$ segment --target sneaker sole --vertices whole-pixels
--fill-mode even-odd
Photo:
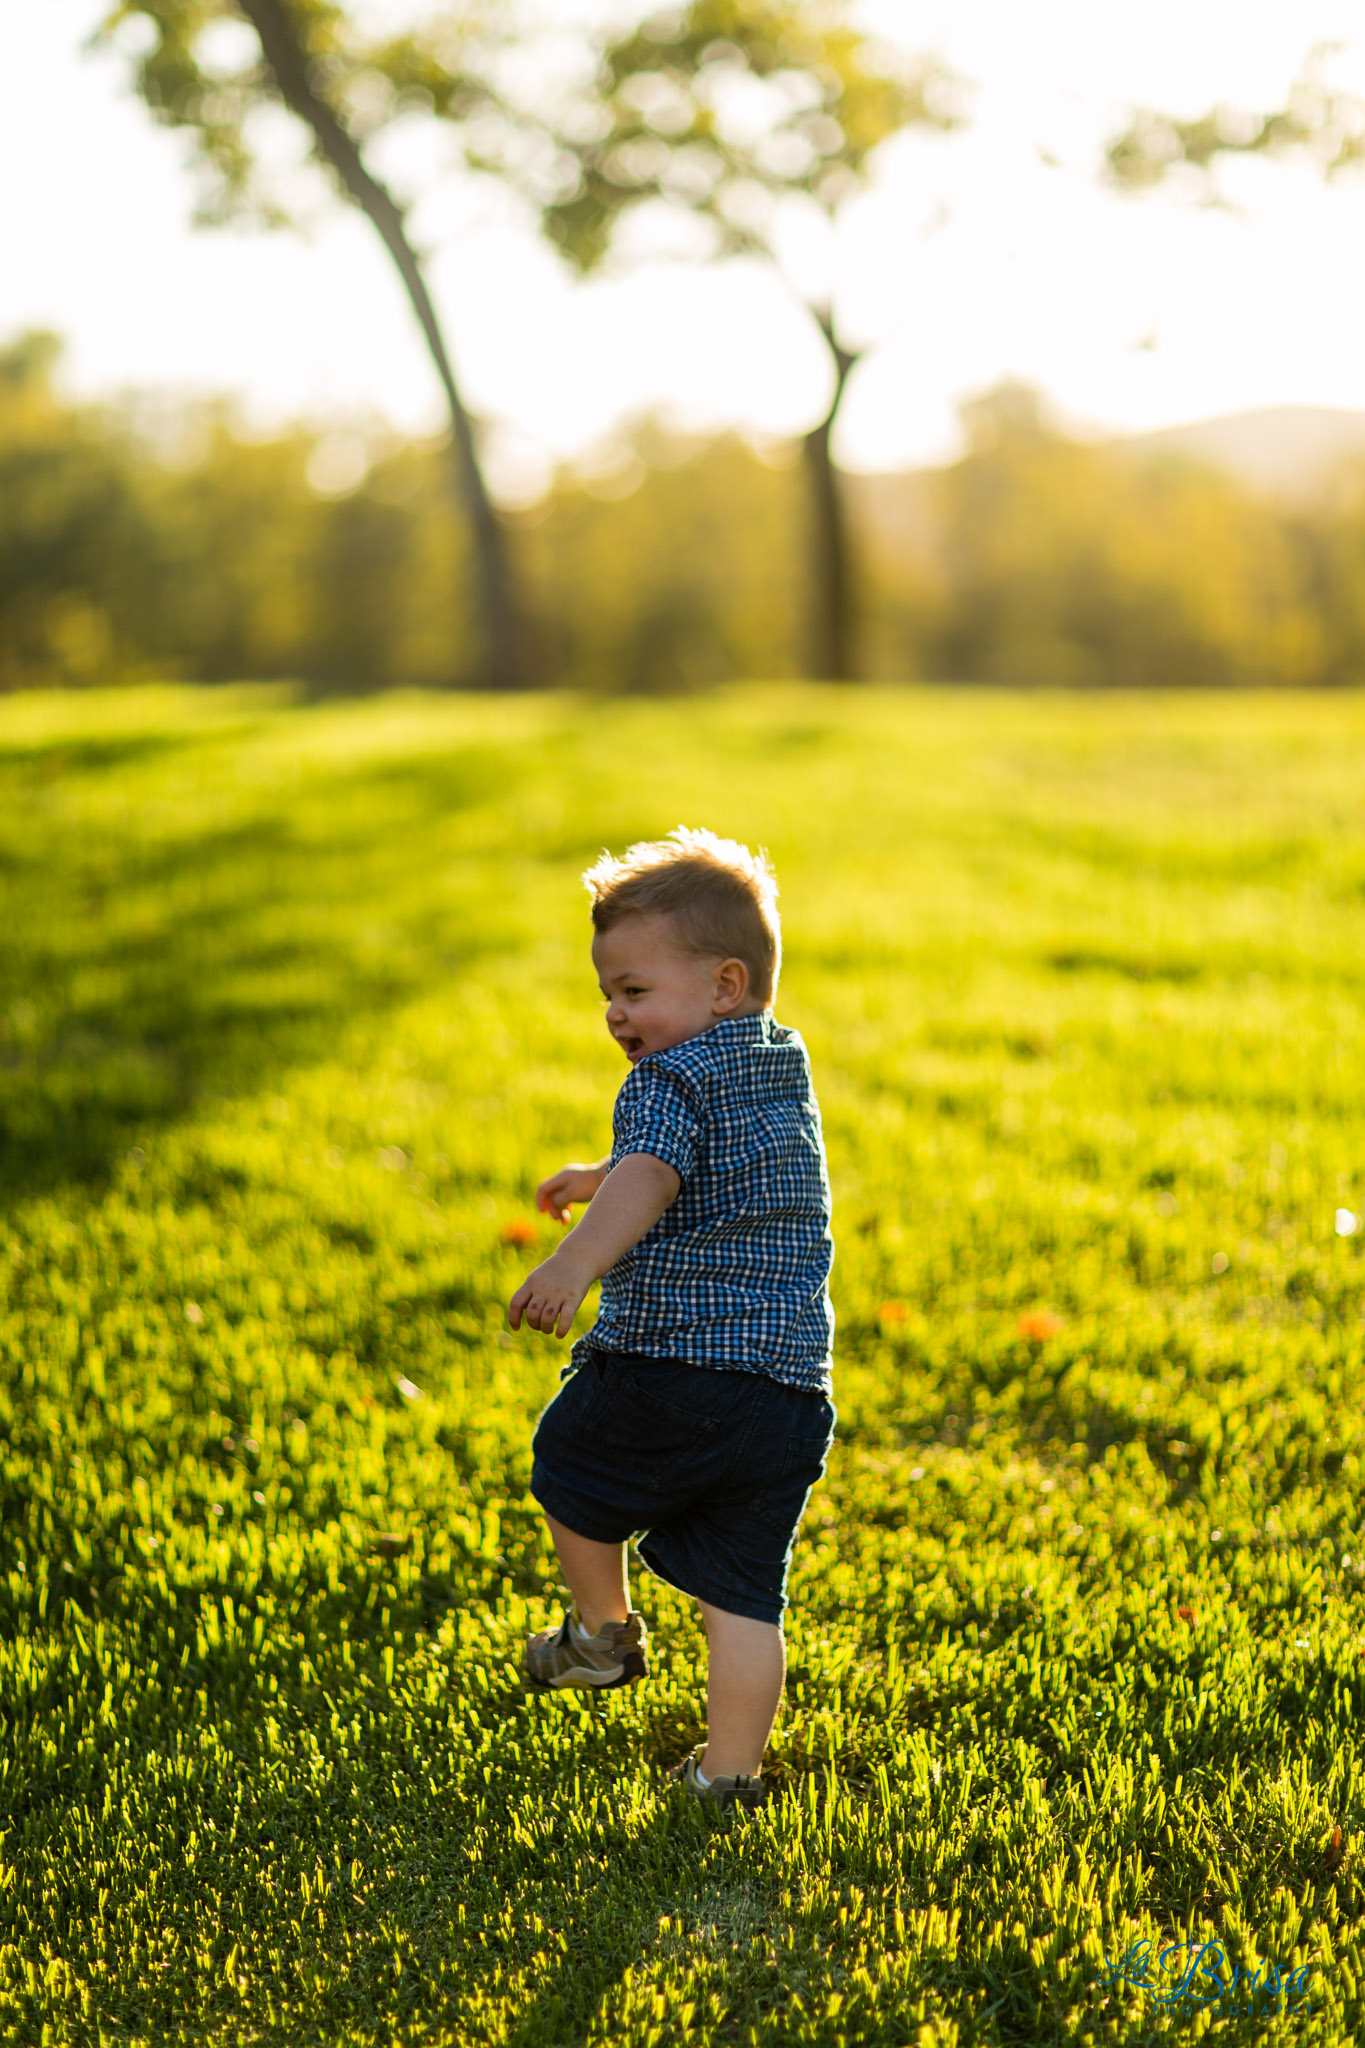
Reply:
[[[626,1653],[618,1673],[604,1673],[589,1667],[574,1667],[556,1677],[548,1679],[537,1677],[523,1666],[526,1681],[536,1690],[553,1690],[576,1687],[597,1690],[612,1689],[639,1681],[647,1675],[645,1661],[640,1651]]]

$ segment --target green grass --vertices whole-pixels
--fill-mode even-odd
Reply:
[[[1337,1208],[1364,1210],[1365,704],[1346,698],[1025,699],[978,693],[746,690],[682,706],[410,698],[302,710],[271,692],[52,697],[0,705],[0,1170],[7,1210],[0,1297],[0,2043],[803,2044],[1261,2039],[1266,2020],[1161,2007],[1148,1990],[1101,1986],[1103,1955],[1209,1937],[1239,1966],[1310,1967],[1311,2008],[1279,2016],[1276,2038],[1346,2044],[1362,2027],[1364,1239],[1334,1233]],[[684,821],[767,843],[782,877],[788,962],[778,1010],[811,1044],[835,1179],[840,1441],[796,1553],[789,1694],[770,1757],[778,1799],[728,1832],[659,1791],[659,1773],[700,1735],[699,1635],[685,1600],[637,1575],[660,1655],[653,1682],[600,1703],[525,1697],[515,1669],[523,1635],[556,1613],[558,1582],[527,1485],[529,1431],[563,1354],[505,1329],[502,1306],[533,1253],[502,1244],[545,1170],[603,1149],[620,1068],[598,1016],[577,873],[598,849]]]

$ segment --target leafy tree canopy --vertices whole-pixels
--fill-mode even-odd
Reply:
[[[252,129],[252,117],[263,104],[282,102],[280,87],[255,36],[232,37],[232,27],[246,27],[258,10],[227,0],[121,0],[102,20],[96,40],[108,41],[135,21],[150,28],[153,38],[135,57],[135,87],[157,121],[193,132],[204,177],[197,217],[205,225],[245,218],[270,227],[288,224],[292,211],[264,163]],[[307,58],[308,85],[358,146],[403,116],[424,113],[463,123],[498,101],[493,78],[497,56],[510,42],[510,10],[482,0],[440,6],[422,26],[396,35],[368,33],[360,10],[328,0],[282,0],[291,32]],[[324,168],[331,165],[315,140],[312,155]]]
[[[519,64],[535,31],[524,10],[492,0],[444,0],[402,33],[374,34],[361,10],[332,0],[284,0],[291,32],[307,56],[309,84],[358,145],[402,117],[427,113],[458,128],[465,162],[505,180],[531,204],[552,243],[579,269],[590,269],[601,259],[623,214],[659,200],[707,219],[719,252],[768,251],[772,202],[797,191],[831,212],[860,184],[876,146],[910,125],[950,128],[960,117],[957,80],[933,60],[910,59],[858,31],[841,0],[700,0],[656,13],[623,35],[582,42],[575,54],[557,37],[559,63]],[[97,37],[108,41],[136,20],[153,33],[135,59],[137,90],[159,122],[193,132],[204,179],[197,216],[208,224],[246,217],[275,227],[287,223],[291,209],[261,156],[250,124],[259,107],[282,97],[256,38],[226,33],[259,11],[236,0],[122,0],[105,15]]]
[[[691,5],[663,10],[601,48],[597,66],[541,125],[562,189],[541,199],[546,234],[577,268],[590,269],[604,254],[622,217],[643,205],[660,202],[705,219],[714,234],[713,253],[770,253],[775,202],[795,192],[812,199],[830,215],[860,185],[873,150],[912,124],[948,129],[958,118],[954,79],[933,60],[912,60],[864,35],[850,23],[846,6],[798,0],[693,0]],[[506,144],[484,160],[516,183],[523,168]]]
[[[1129,191],[1153,188],[1179,167],[1193,168],[1209,184],[1216,161],[1228,155],[1301,156],[1330,179],[1365,162],[1365,101],[1332,88],[1327,76],[1330,47],[1313,51],[1281,108],[1260,114],[1223,104],[1187,121],[1152,109],[1138,109],[1127,127],[1110,141],[1105,152],[1109,181]]]

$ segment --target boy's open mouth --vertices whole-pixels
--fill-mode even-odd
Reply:
[[[636,1060],[644,1051],[644,1041],[638,1037],[626,1037],[618,1040],[629,1059]]]

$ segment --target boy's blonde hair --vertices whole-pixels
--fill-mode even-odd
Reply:
[[[703,957],[738,958],[748,967],[751,991],[767,1008],[772,1003],[782,959],[776,876],[767,855],[705,830],[678,826],[663,840],[635,843],[620,858],[606,852],[582,877],[591,897],[593,929],[605,932],[630,914],[664,914],[672,917],[679,942],[689,951]]]

